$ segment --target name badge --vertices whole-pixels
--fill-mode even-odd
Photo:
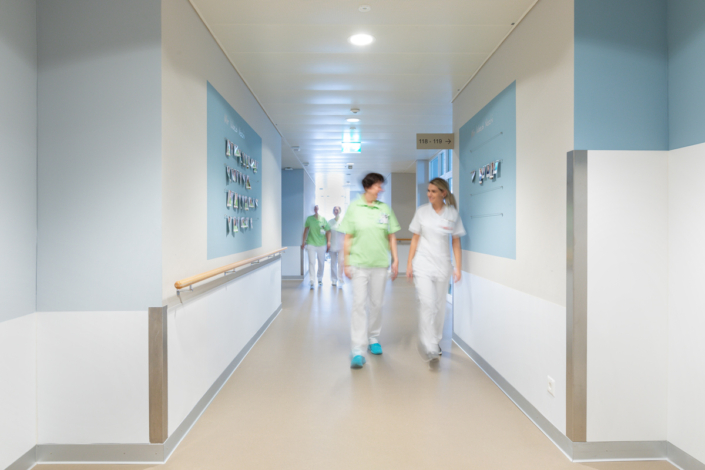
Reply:
[[[455,225],[455,221],[454,221],[447,219],[441,219],[441,230],[445,233],[452,233],[454,229]]]
[[[323,235],[327,234],[326,233],[325,229],[323,228],[320,229],[320,234]]]
[[[380,217],[379,221],[377,222],[380,224],[388,224],[389,218],[389,216],[385,213],[383,213]]]

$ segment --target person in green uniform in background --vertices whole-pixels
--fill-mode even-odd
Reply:
[[[308,270],[310,285],[310,289],[314,289],[314,277],[316,274],[315,263],[316,257],[318,261],[318,285],[321,286],[324,271],[325,255],[330,248],[330,226],[324,217],[318,214],[319,208],[316,204],[314,207],[314,215],[310,216],[306,219],[301,248],[306,247],[308,255]]]
[[[344,251],[345,275],[352,280],[353,306],[351,317],[351,368],[358,369],[364,367],[366,350],[376,355],[382,354],[382,348],[378,339],[381,329],[381,309],[391,254],[391,276],[394,281],[398,273],[397,243],[395,233],[400,230],[400,226],[391,208],[386,204],[376,199],[383,190],[384,177],[377,173],[370,173],[363,179],[362,184],[365,191],[357,200],[352,201],[342,222],[341,231],[345,233]],[[367,304],[369,300],[369,316],[367,312]]]

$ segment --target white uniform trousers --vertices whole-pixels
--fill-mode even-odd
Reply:
[[[379,343],[378,338],[381,330],[382,320],[382,314],[381,310],[388,273],[386,268],[352,267],[352,274],[353,306],[351,317],[351,356],[365,355],[369,344]],[[369,315],[366,309],[369,300]]]
[[[322,281],[323,276],[326,250],[326,245],[322,246],[318,246],[306,245],[308,257],[308,271],[310,284],[313,284],[316,273],[315,263],[317,258],[318,263],[317,278],[319,282]]]
[[[330,263],[331,281],[334,283],[343,283],[343,279],[344,261],[343,263],[344,254],[343,249],[339,251],[330,251]]]
[[[419,351],[425,358],[427,353],[432,352],[439,351],[439,344],[442,338],[446,311],[447,295],[450,277],[442,276],[429,276],[419,275],[414,270],[414,281],[419,307]]]

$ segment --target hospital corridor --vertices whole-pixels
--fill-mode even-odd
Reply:
[[[705,183],[705,0],[0,0],[0,470],[705,470]]]

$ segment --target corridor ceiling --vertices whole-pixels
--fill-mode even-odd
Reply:
[[[283,136],[282,166],[307,167],[308,173],[352,173],[351,179],[358,179],[362,172],[377,171],[381,173],[415,171],[414,160],[432,158],[437,150],[416,150],[416,133],[452,133],[452,100],[537,0],[189,0]],[[362,153],[341,153],[344,133],[361,135]],[[357,33],[370,33],[376,40],[369,46],[353,46],[347,39]],[[354,163],[354,172],[346,171],[347,163]],[[353,124],[345,120],[353,117],[361,121]],[[297,153],[287,151],[294,146],[301,148]],[[360,108],[354,116],[350,108]]]

